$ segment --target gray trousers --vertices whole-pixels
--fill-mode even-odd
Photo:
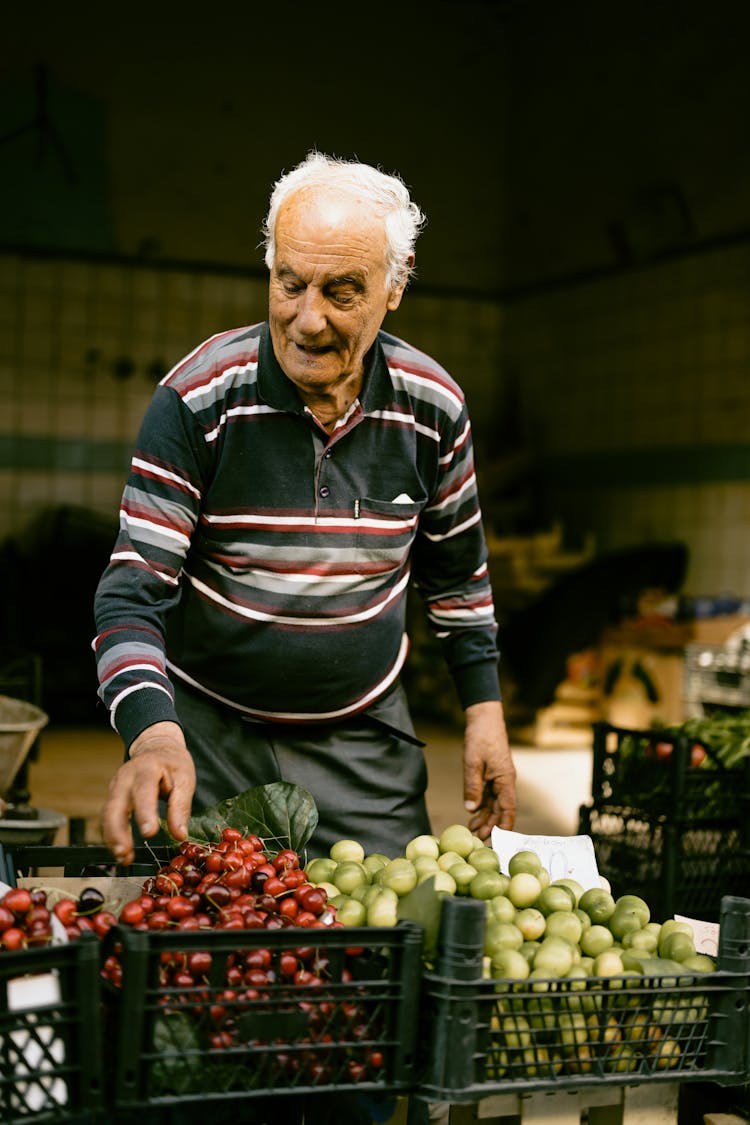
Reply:
[[[392,858],[400,854],[411,837],[431,831],[425,803],[427,772],[421,746],[367,715],[331,724],[300,725],[257,723],[193,690],[175,679],[175,704],[197,771],[197,784],[193,807],[194,813],[254,786],[281,780],[300,785],[312,794],[319,813],[318,827],[306,847],[307,859],[327,854],[332,843],[344,837],[359,840],[367,853],[380,852]],[[402,688],[396,687],[395,709],[412,729]]]

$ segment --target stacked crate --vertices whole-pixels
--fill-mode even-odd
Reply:
[[[592,784],[592,800],[579,809],[579,831],[592,838],[600,873],[610,881],[614,894],[635,893],[646,899],[661,921],[676,914],[716,922],[721,895],[750,896],[750,758],[746,758],[734,769],[725,768],[708,747],[698,747],[686,737],[656,730],[629,730],[603,722],[594,725]]]

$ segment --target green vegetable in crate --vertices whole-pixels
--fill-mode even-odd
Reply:
[[[706,752],[702,765],[709,769],[719,766],[725,769],[736,769],[743,760],[750,756],[750,708],[736,712],[717,712],[713,714],[693,717],[680,724],[666,728],[666,733],[673,737],[683,737],[703,747]]]
[[[429,961],[434,952],[439,922],[439,904],[441,896],[458,894],[487,902],[491,913],[494,904],[502,899],[511,882],[509,876],[501,873],[498,855],[462,824],[451,824],[439,836],[426,834],[415,837],[407,843],[403,854],[393,858],[377,855],[366,855],[358,841],[340,840],[332,845],[328,857],[311,861],[308,872],[312,883],[335,889],[334,903],[338,919],[345,924],[362,924],[362,909],[347,906],[346,898],[356,898],[365,905],[364,923],[368,925],[396,924],[400,917],[413,920],[424,926],[426,957]],[[394,910],[392,899],[368,894],[371,886],[395,893],[398,904]],[[509,900],[506,905],[511,914],[515,914],[515,906]]]
[[[693,808],[693,815],[720,815],[726,798],[724,773],[737,770],[750,755],[750,708],[737,712],[721,712],[693,717],[679,724],[660,727],[651,734],[647,732],[625,733],[620,739],[616,754],[609,755],[605,763],[606,784],[615,792],[617,804],[654,810],[670,802],[672,794],[672,766],[677,743],[683,741],[689,749],[688,767],[691,773],[697,769],[709,775],[702,782],[699,795],[700,807]]]
[[[478,873],[501,876],[500,893],[486,897],[483,976],[494,984],[499,1016],[492,1026],[494,1065],[510,1075],[589,1073],[595,1064],[608,1073],[629,1073],[643,1064],[656,1070],[681,1066],[682,1036],[697,1033],[707,1019],[706,997],[699,985],[701,977],[715,968],[713,959],[696,953],[691,927],[682,921],[652,922],[650,906],[640,895],[625,893],[616,898],[606,886],[586,890],[570,878],[551,882],[537,855],[527,850],[510,857],[507,874],[498,870],[494,851],[484,846],[470,850],[468,837],[457,831],[412,842],[404,856],[389,862],[408,872],[406,865],[426,864],[424,880],[418,872],[415,888],[398,897],[393,917],[410,917],[425,927],[425,958],[429,966],[435,954],[441,904],[446,893],[469,897],[477,882],[461,877],[448,891],[437,888],[437,880],[461,865],[474,867]],[[520,1043],[529,1034],[533,1042]],[[516,991],[524,987],[523,1000]]]

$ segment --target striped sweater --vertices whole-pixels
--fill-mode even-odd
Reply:
[[[431,358],[381,330],[370,354],[363,392],[330,435],[318,424],[274,358],[267,323],[212,336],[172,369],[158,386],[142,424],[122,500],[119,536],[95,597],[96,655],[101,697],[127,745],[151,723],[176,717],[171,680],[176,677],[253,718],[284,722],[329,722],[362,712],[385,695],[397,679],[406,657],[405,605],[411,577],[423,598],[431,627],[439,637],[462,705],[499,697],[495,621],[473,463],[470,423],[461,389]]]

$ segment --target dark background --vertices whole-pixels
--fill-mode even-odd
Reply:
[[[401,172],[430,221],[419,247],[418,287],[506,296],[532,286],[610,269],[699,242],[747,237],[750,223],[749,87],[747,57],[750,6],[740,0],[713,3],[575,0],[436,0],[432,3],[383,3],[361,6],[296,3],[203,6],[134,3],[111,13],[94,4],[34,4],[5,16],[0,94],[0,161],[3,172],[0,243],[262,268],[258,230],[272,182],[313,147]]]

